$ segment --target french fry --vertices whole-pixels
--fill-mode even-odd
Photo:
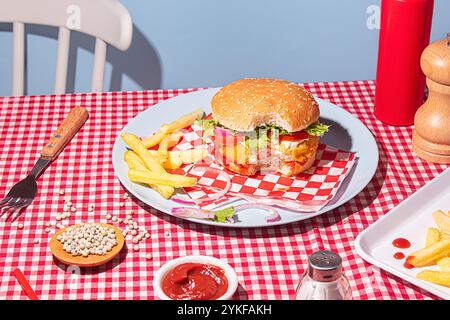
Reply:
[[[141,140],[146,148],[149,148],[154,146],[160,143],[167,134],[168,132],[169,125],[167,124],[163,124],[155,133]]]
[[[167,161],[178,164],[181,160],[181,164],[188,164],[198,162],[204,159],[209,154],[207,148],[197,148],[199,149],[180,150],[168,151],[168,157]],[[158,151],[154,150],[147,150],[153,157],[158,157]],[[165,164],[164,165],[165,168]]]
[[[439,241],[440,239],[440,231],[436,228],[428,228],[427,231],[426,245],[427,247]]]
[[[125,161],[130,169],[133,169],[143,171],[148,171],[143,162],[136,153],[135,154],[132,150],[128,150],[127,152],[126,150],[124,157]],[[164,197],[164,198],[169,199],[172,195],[174,192],[174,188],[169,186],[161,185],[148,184],[148,186],[154,189]]]
[[[180,168],[183,164],[179,155],[179,151],[169,151],[168,154],[167,160],[162,164],[165,169],[170,170],[174,170]],[[154,150],[149,150],[149,152],[152,156],[157,157],[159,161],[160,160],[158,156],[158,151]]]
[[[196,148],[198,149],[185,150],[179,151],[179,155],[183,164],[188,164],[198,162],[202,160],[206,157],[207,157],[209,153],[207,149],[205,148]]]
[[[423,280],[430,282],[448,287],[450,287],[450,272],[444,271],[436,271],[426,270],[417,274],[417,278]]]
[[[142,160],[135,152],[131,150],[127,150],[124,155],[124,159],[130,169],[134,169],[142,171],[143,170],[148,170]]]
[[[152,172],[161,173],[167,173],[163,167],[159,162],[159,161],[153,158],[138,137],[132,134],[127,133],[123,133],[121,136],[125,143],[137,154],[144,164],[147,169]],[[154,185],[155,189],[165,198],[169,198],[174,192],[174,188],[170,186],[160,186],[156,183],[157,184],[150,182],[146,184]]]
[[[121,137],[124,141],[142,160],[145,165],[150,171],[162,173],[166,172],[163,167],[158,160],[153,157],[152,156],[145,147],[140,139],[136,135],[128,133],[122,133]]]
[[[159,130],[152,135],[142,140],[145,147],[148,148],[152,147],[160,143],[166,135],[173,132],[187,127],[193,124],[197,120],[202,118],[205,112],[201,109],[197,109],[197,110],[185,115],[178,119],[168,124],[163,125]]]
[[[439,259],[437,262],[437,264],[442,271],[445,271],[450,272],[450,257],[446,257]]]
[[[178,131],[165,136],[159,145],[158,152],[158,156],[160,160],[160,162],[164,164],[167,161],[168,157],[168,149],[171,147],[175,146],[179,141],[183,135],[182,131]]]
[[[193,186],[197,183],[197,179],[193,177],[187,177],[185,176],[166,173],[162,173],[146,171],[141,171],[132,169],[128,171],[128,176],[131,181],[138,183],[142,183],[156,185],[165,185],[178,188],[179,187],[186,187]]]
[[[177,120],[169,124],[169,128],[168,129],[170,133],[175,131],[181,129],[191,126],[195,121],[200,119],[204,116],[204,111],[200,108],[199,108],[190,113],[183,116]]]
[[[169,157],[168,156],[167,161],[165,161],[163,165],[165,169],[170,170],[175,170],[180,168],[183,164],[180,158],[178,157]]]
[[[435,221],[435,222],[441,231],[444,233],[450,234],[450,216],[444,213],[443,211],[439,210],[432,214],[433,218]]]
[[[419,267],[426,266],[431,264],[435,264],[435,260],[436,261],[450,253],[450,238],[445,238],[429,246],[417,251],[409,256],[407,260],[412,266]]]
[[[148,170],[145,166],[144,164],[137,154],[135,154],[132,150],[128,150],[125,154],[125,161],[129,164],[129,168],[138,170],[143,171]],[[172,170],[180,168],[183,163],[182,163],[180,158],[178,157],[173,157],[168,159],[163,165],[165,169]],[[157,153],[155,150],[154,154],[157,155]]]
[[[440,233],[440,237],[441,239],[445,238],[449,238],[450,237],[450,233],[446,233],[441,231]]]

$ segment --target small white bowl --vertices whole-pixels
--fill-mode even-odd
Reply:
[[[164,300],[173,300],[166,295],[162,289],[161,283],[166,273],[170,271],[177,266],[184,263],[197,263],[208,264],[216,266],[222,268],[225,272],[225,276],[228,281],[228,288],[226,292],[220,297],[216,300],[231,300],[233,296],[237,289],[238,283],[238,279],[236,273],[232,267],[227,263],[219,259],[212,257],[208,256],[194,255],[177,258],[164,264],[154,275],[153,285],[155,294],[159,299]]]

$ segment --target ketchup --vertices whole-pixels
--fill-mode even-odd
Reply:
[[[400,252],[396,252],[398,253],[395,253],[393,257],[398,260],[400,260],[404,258],[405,257],[404,253]]]
[[[411,269],[415,267],[409,262],[412,257],[413,256],[409,256],[405,261],[403,266],[408,269]]]
[[[407,239],[401,238],[397,238],[392,242],[393,246],[398,247],[396,248],[406,249],[410,247],[411,245],[411,244]]]
[[[395,247],[402,249],[406,249],[411,247],[411,242],[404,238],[398,238],[394,240],[393,239],[392,245]],[[411,257],[410,255],[405,261],[403,265],[406,269],[411,269],[415,267],[413,265],[409,263]],[[396,252],[393,257],[398,260],[400,260],[404,258],[405,257],[404,253],[400,252]]]
[[[162,280],[162,288],[165,294],[172,299],[177,300],[214,300],[219,298],[228,290],[228,281],[225,275],[225,271],[219,267],[208,264],[194,263],[185,263],[180,265],[179,265],[167,273]]]

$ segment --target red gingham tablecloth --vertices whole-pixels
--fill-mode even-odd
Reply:
[[[114,175],[111,158],[111,150],[118,131],[139,112],[160,101],[195,89],[36,96],[0,98],[0,197],[6,194],[13,184],[29,172],[37,159],[40,149],[72,107],[76,105],[86,106],[90,112],[90,119],[63,152],[38,180],[39,191],[34,202],[13,224],[0,222],[0,299],[26,299],[12,272],[19,266],[41,299],[154,299],[152,283],[153,274],[163,263],[177,257],[192,254],[212,255],[230,263],[237,272],[240,284],[235,299],[292,299],[298,282],[305,268],[308,255],[319,249],[331,249],[342,255],[344,271],[350,281],[354,299],[429,299],[435,296],[364,262],[355,252],[354,240],[360,232],[442,171],[444,166],[430,164],[414,156],[410,149],[411,127],[390,127],[375,119],[372,113],[374,97],[374,81],[358,81],[354,82],[319,83],[305,84],[305,87],[322,98],[341,106],[359,118],[375,135],[380,151],[379,167],[371,183],[356,197],[341,207],[313,219],[278,227],[255,229],[243,229],[220,228],[187,222],[159,212],[132,199],[126,202],[125,207],[120,207],[124,190]],[[105,221],[107,212],[123,218],[127,209],[136,211],[135,219],[150,232],[152,237],[144,242],[143,248],[138,252],[131,250],[132,244],[114,260],[103,266],[79,271],[54,261],[48,245],[51,235],[44,232],[46,222],[55,220],[56,215],[62,212],[63,197],[57,193],[62,188],[79,210],[65,224],[86,221]],[[96,207],[92,213],[86,209],[91,203]],[[145,259],[149,252],[153,258]],[[24,225],[23,229],[18,228],[19,223]]]

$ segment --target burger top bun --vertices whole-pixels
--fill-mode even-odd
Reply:
[[[320,114],[318,104],[307,90],[292,82],[267,78],[246,78],[231,83],[223,87],[212,99],[212,115],[214,119],[224,126],[233,130],[246,132],[253,131],[256,127],[268,124],[276,125],[290,132],[300,131],[319,120]]]

